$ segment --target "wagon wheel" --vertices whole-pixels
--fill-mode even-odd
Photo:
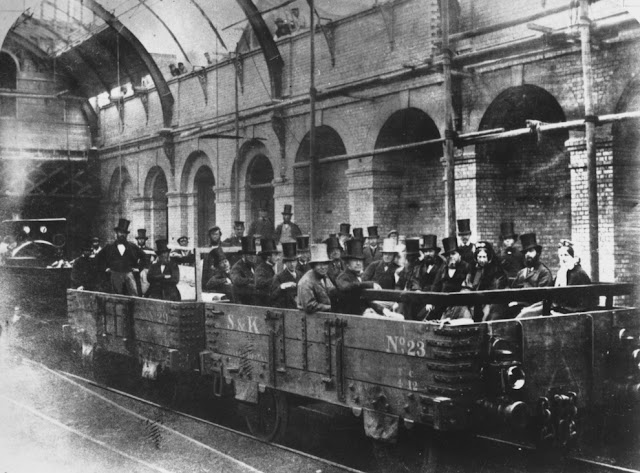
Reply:
[[[283,438],[287,428],[289,407],[286,397],[283,393],[272,390],[267,390],[259,395],[257,405],[248,411],[245,415],[246,422],[251,434],[265,441],[278,441]]]

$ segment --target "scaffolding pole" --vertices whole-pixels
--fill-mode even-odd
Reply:
[[[445,204],[446,222],[446,234],[451,237],[456,235],[456,212],[455,189],[455,171],[454,142],[455,134],[453,122],[452,85],[451,62],[451,51],[449,47],[449,0],[440,0],[440,8],[442,39],[443,73],[443,92],[445,103],[445,125],[444,129],[445,135],[444,149],[445,167],[445,192],[446,200]]]

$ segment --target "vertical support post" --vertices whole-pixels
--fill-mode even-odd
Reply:
[[[315,105],[317,92],[315,88],[315,29],[314,0],[309,0],[310,10],[310,86],[309,90],[310,100],[310,120],[309,143],[309,228],[310,238],[313,243],[314,240],[314,206],[316,166],[315,147],[316,132],[315,127]]]
[[[444,152],[445,164],[446,228],[445,233],[451,237],[456,237],[456,214],[455,191],[454,133],[453,118],[452,89],[451,66],[451,52],[449,46],[449,0],[440,0],[440,8],[442,39],[443,71],[443,92],[445,103],[445,135]]]
[[[597,117],[594,113],[591,76],[592,72],[591,45],[591,23],[588,8],[589,0],[580,0],[580,24],[584,96],[585,112],[585,134],[587,161],[587,185],[589,220],[589,248],[591,271],[591,278],[593,282],[599,282],[599,270],[598,213],[597,198],[596,147],[595,138]]]
[[[239,177],[240,157],[240,146],[239,139],[235,139],[236,155],[234,174],[235,189],[234,202],[234,213],[236,222],[240,220],[240,181]],[[236,54],[234,62],[235,72],[235,114],[234,123],[236,136],[240,136],[239,129],[239,69],[239,59]]]

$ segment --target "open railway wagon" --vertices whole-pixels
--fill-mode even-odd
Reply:
[[[467,305],[513,301],[545,301],[545,310],[554,299],[579,294],[604,296],[606,304],[590,312],[458,325],[377,319],[330,313],[306,314],[300,311],[223,303],[167,302],[69,290],[70,325],[77,340],[83,342],[85,355],[99,350],[114,351],[138,359],[141,377],[172,371],[195,372],[214,381],[211,396],[234,396],[238,401],[256,408],[248,418],[251,430],[266,439],[275,439],[285,431],[290,406],[318,400],[347,408],[362,418],[366,434],[378,440],[395,441],[400,430],[422,424],[444,432],[468,432],[506,439],[524,445],[565,446],[599,429],[607,417],[626,416],[637,408],[640,398],[639,342],[640,322],[636,308],[614,307],[613,296],[632,293],[633,286],[625,284],[600,284],[562,288],[527,289],[448,294],[365,290],[365,298],[454,305]]]

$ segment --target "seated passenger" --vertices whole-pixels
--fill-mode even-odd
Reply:
[[[542,246],[537,244],[535,233],[528,233],[520,236],[524,254],[525,254],[525,267],[518,272],[511,286],[513,288],[549,287],[553,285],[553,279],[550,271],[540,260]],[[509,304],[509,308],[507,316],[511,317],[515,316],[522,317],[526,317],[540,314],[542,310],[542,303],[538,302],[534,304],[527,302],[513,302]]]
[[[191,248],[188,248],[189,237],[185,236],[181,236],[177,241],[179,248],[174,248],[170,253],[170,258],[178,264],[188,265],[192,266],[195,261],[195,256]]]
[[[336,285],[336,277],[346,268],[342,259],[342,247],[337,236],[333,235],[326,239],[325,242],[330,260],[330,263],[328,269],[328,276],[331,280],[334,286]],[[345,226],[349,224],[341,224]]]
[[[80,256],[74,260],[71,272],[71,288],[82,290],[87,290],[92,291],[96,289],[97,274],[94,261],[91,257],[91,246],[87,244],[82,246]]]
[[[311,245],[311,254],[309,263],[312,269],[305,274],[300,280],[298,284],[298,308],[308,313],[312,313],[320,311],[328,312],[332,310],[332,305],[331,298],[335,292],[335,287],[327,275],[328,268],[331,261],[327,255],[327,248],[325,243],[319,244]]]
[[[219,251],[217,259],[218,259],[218,265],[211,271],[211,276],[205,285],[205,291],[220,293],[224,294],[229,301],[234,302],[233,291],[233,285],[231,279],[231,275],[230,271],[231,267],[226,255],[219,249],[216,249]]]
[[[476,244],[475,259],[475,263],[468,274],[464,284],[463,288],[474,291],[495,290],[506,288],[508,280],[505,272],[495,254],[492,245],[486,241],[481,241]],[[502,318],[505,308],[504,304],[486,304],[470,308],[474,320],[479,321],[494,320]]]
[[[237,253],[242,257],[231,267],[231,279],[233,286],[233,293],[235,302],[241,304],[254,304],[255,292],[255,266],[253,260],[256,250],[254,237],[248,236],[241,238],[241,250]]]
[[[422,291],[431,291],[437,275],[445,261],[439,255],[441,249],[437,245],[437,236],[432,234],[427,235],[423,235],[423,245],[420,249],[423,258],[419,272],[419,282]]]
[[[284,269],[279,273],[273,277],[271,288],[271,301],[274,307],[295,309],[297,306],[297,286],[302,274],[296,270],[297,258],[297,244],[294,242],[282,242]]]
[[[393,239],[388,238],[383,241],[381,253],[382,259],[374,261],[366,268],[362,277],[362,281],[372,281],[378,284],[382,289],[391,290],[395,289],[396,282],[395,275],[399,267],[394,261],[396,254],[396,246]]]
[[[518,272],[525,266],[524,257],[521,251],[515,247],[515,243],[518,237],[514,230],[514,226],[513,222],[501,222],[501,232],[500,237],[503,246],[499,256],[500,262],[507,275],[510,280],[514,280]]]
[[[151,264],[147,276],[149,284],[149,288],[145,297],[156,299],[175,301],[181,301],[181,296],[177,286],[180,279],[180,273],[178,265],[169,259],[170,250],[167,245],[167,240],[164,239],[160,240],[156,240],[156,252],[158,256],[157,261]]]
[[[420,284],[420,275],[419,275],[421,263],[419,259],[420,253],[420,239],[406,239],[404,244],[396,244],[397,252],[401,260],[404,256],[404,264],[402,269],[396,273],[396,289],[403,291],[418,291],[421,289]],[[402,302],[395,306],[394,305],[393,310],[398,313],[403,315],[407,320],[414,320],[420,309],[419,305],[407,302]]]
[[[372,281],[362,281],[361,277],[362,271],[362,263],[364,259],[363,246],[363,240],[354,238],[346,241],[346,251],[343,259],[346,265],[346,269],[337,276],[337,295],[338,299],[336,304],[335,311],[337,312],[356,315],[362,315],[368,304],[362,300],[360,296],[363,289],[381,289],[380,285]]]
[[[462,259],[462,257],[458,250],[457,237],[448,237],[442,240],[444,251],[443,255],[447,258],[447,262],[441,269],[436,276],[432,289],[433,292],[443,292],[447,293],[460,291],[466,279],[468,272],[468,266]],[[436,306],[432,304],[427,304],[418,316],[428,320],[435,320],[441,318],[460,318],[461,315],[456,307]]]
[[[557,287],[592,284],[589,276],[581,267],[579,258],[575,257],[573,244],[570,240],[564,239],[559,242],[558,254],[560,265],[555,281],[554,286]],[[583,311],[597,306],[598,302],[597,296],[587,295],[580,297],[566,297],[555,301],[555,303],[552,307],[552,313],[567,313]]]
[[[279,253],[276,246],[275,240],[270,239],[261,239],[261,250],[259,254],[262,260],[255,269],[255,280],[256,304],[264,306],[271,306],[271,287],[275,273],[275,268]]]
[[[310,257],[309,244],[310,235],[301,235],[296,238],[297,248],[297,257],[296,270],[302,275],[306,274],[311,268],[308,263]]]

